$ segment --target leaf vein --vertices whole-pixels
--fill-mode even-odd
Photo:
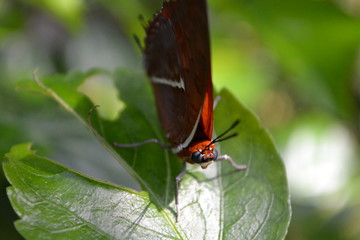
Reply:
[[[267,211],[266,214],[266,215],[263,221],[258,229],[255,233],[255,234],[252,238],[252,239],[256,239],[256,238],[260,233],[264,227],[266,222],[268,221],[272,207],[272,206],[274,202],[274,194],[272,194],[271,200]]]

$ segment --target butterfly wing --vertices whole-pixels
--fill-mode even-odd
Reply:
[[[174,0],[169,2],[164,2],[162,10],[156,14],[154,18],[146,29],[146,34],[144,55],[144,59],[146,71],[151,81],[155,96],[158,114],[167,138],[174,147],[182,144],[185,148],[191,142],[200,140],[211,139],[213,120],[213,106],[210,58],[210,49],[206,0]]]

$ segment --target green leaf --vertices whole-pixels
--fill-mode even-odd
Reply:
[[[234,172],[233,168],[224,162],[221,170],[221,185],[218,186],[222,191],[222,195],[224,218],[224,235],[226,239],[282,239],[285,234],[290,216],[290,207],[288,189],[286,181],[286,177],[283,164],[271,138],[267,130],[260,126],[258,119],[242,105],[236,101],[235,97],[227,90],[222,90],[220,94],[222,98],[222,102],[218,104],[215,113],[215,128],[220,133],[230,125],[236,118],[241,120],[238,132],[240,136],[236,139],[229,140],[221,144],[221,152],[228,154],[241,163],[246,163],[248,168],[243,176],[239,172]]]
[[[16,212],[22,218],[15,223],[19,232],[27,239],[120,239],[128,237],[134,239],[156,239],[161,236],[170,238],[176,236],[174,229],[167,220],[162,211],[158,211],[157,207],[149,201],[145,193],[137,193],[128,189],[97,181],[81,175],[38,155],[31,151],[29,143],[13,147],[7,157],[8,161],[3,166],[7,177],[12,186],[7,189],[7,193]]]
[[[119,91],[118,95],[124,104],[115,120],[102,119],[96,112],[92,112],[92,121],[102,143],[139,183],[143,191],[139,193],[125,188],[90,179],[36,155],[22,146],[13,148],[3,168],[12,186],[8,191],[12,203],[21,219],[16,224],[18,231],[29,239],[77,239],[81,236],[98,239],[167,239],[281,239],[285,237],[290,218],[289,196],[284,166],[267,131],[261,127],[256,117],[243,106],[226,90],[220,92],[222,99],[215,111],[215,130],[220,133],[229,127],[235,120],[240,119],[242,123],[235,129],[240,136],[224,142],[217,146],[220,152],[232,156],[238,164],[248,164],[248,170],[236,171],[227,162],[213,163],[206,171],[190,165],[189,171],[181,182],[179,195],[180,205],[180,215],[179,222],[175,223],[174,200],[174,180],[181,170],[181,162],[170,152],[161,148],[154,143],[135,148],[121,149],[113,147],[112,142],[132,143],[154,138],[164,141],[161,129],[157,120],[152,93],[145,76],[122,70],[115,72],[115,83]],[[78,90],[85,80],[101,75],[110,76],[99,71],[86,74],[74,73],[64,77],[44,78],[40,84],[46,92],[84,123],[86,124],[87,112],[93,104]]]

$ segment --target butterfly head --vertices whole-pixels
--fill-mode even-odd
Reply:
[[[207,140],[198,142],[193,145],[189,148],[186,148],[185,153],[189,153],[190,157],[187,161],[192,164],[198,164],[204,169],[206,169],[208,165],[217,160],[218,156],[218,152],[215,148],[215,143],[224,141],[225,140],[232,138],[238,135],[237,133],[234,133],[230,135],[226,136],[225,135],[239,124],[240,120],[236,120],[232,125],[231,127],[214,139],[212,140]]]
[[[204,169],[206,169],[209,164],[210,164],[217,159],[218,155],[218,153],[216,149],[215,148],[214,144],[207,144],[203,142],[202,142],[198,144],[196,144],[193,148],[192,147],[193,151],[191,154],[191,159],[193,163],[198,164]]]

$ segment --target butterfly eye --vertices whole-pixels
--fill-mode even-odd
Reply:
[[[204,162],[203,154],[200,153],[202,152],[196,151],[192,153],[191,158],[194,163],[200,163]]]

